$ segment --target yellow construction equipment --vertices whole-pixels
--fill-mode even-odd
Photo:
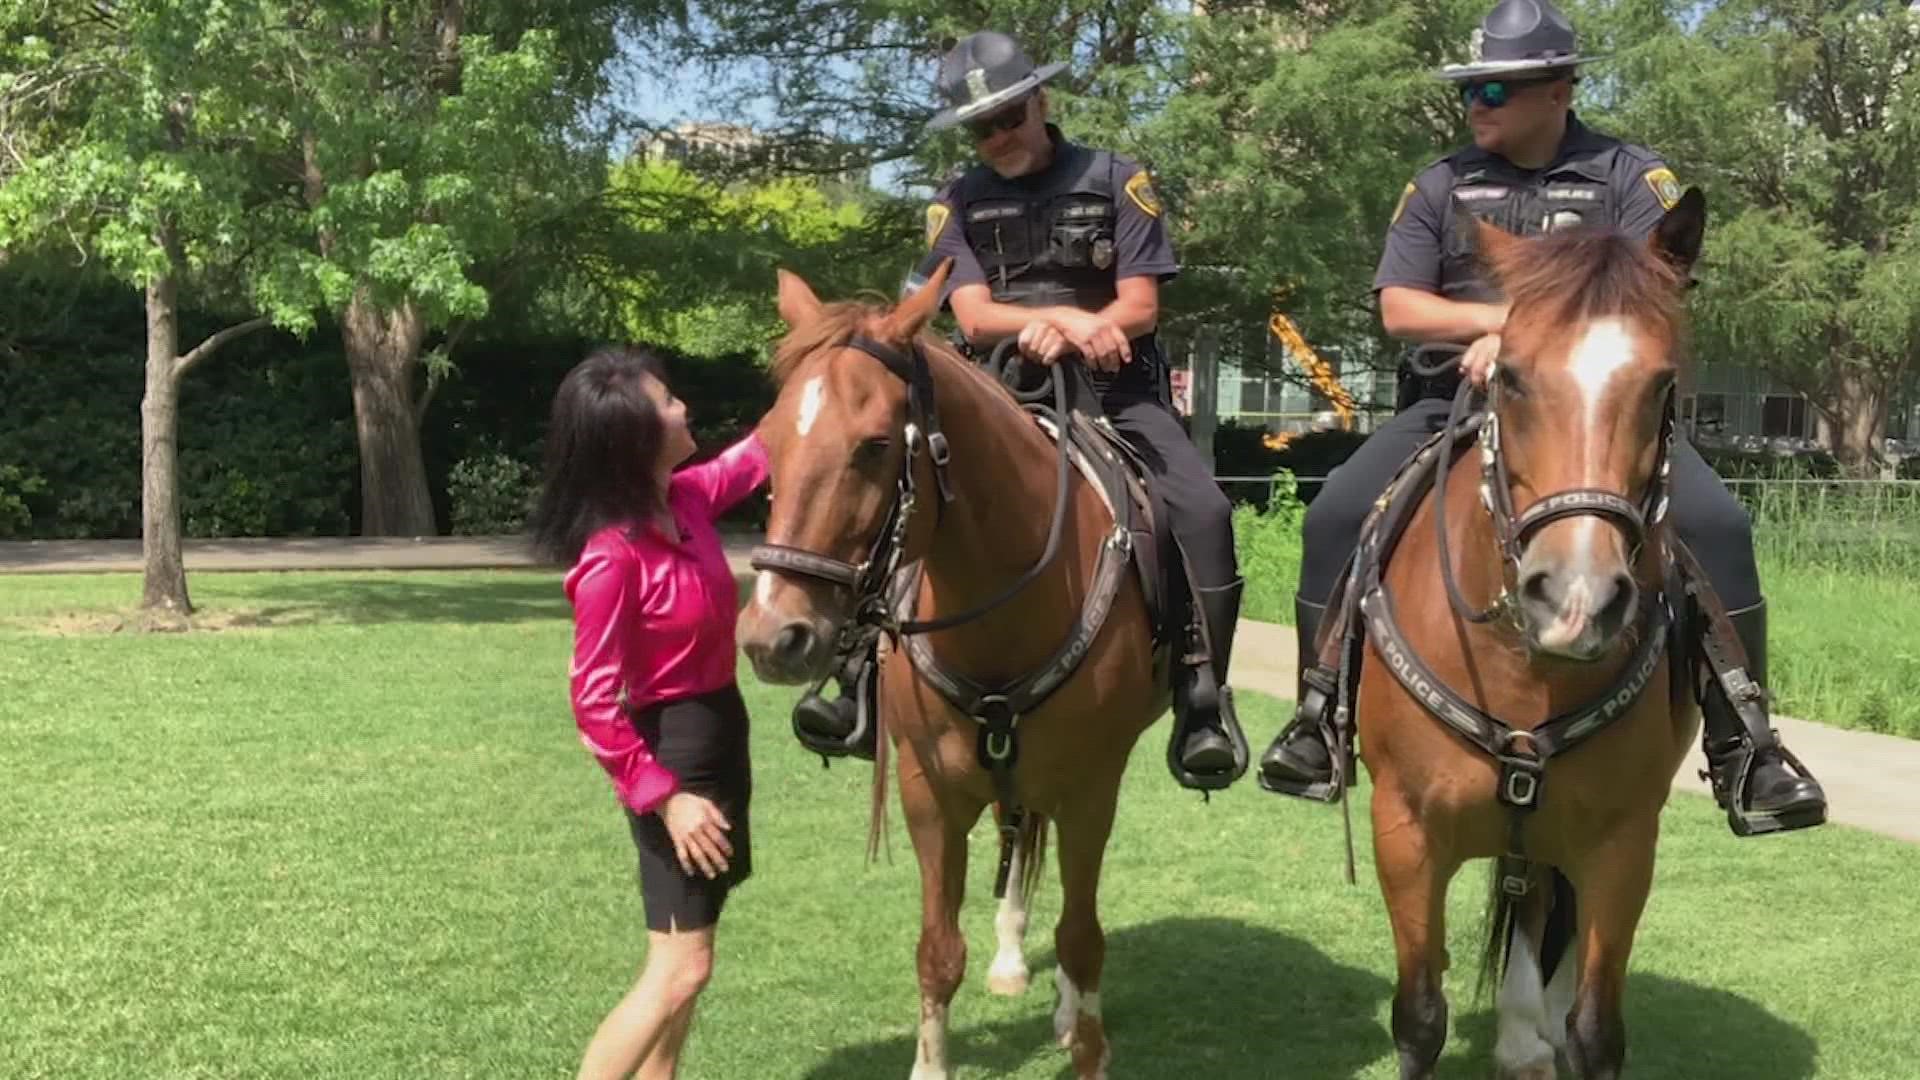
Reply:
[[[1291,319],[1277,310],[1271,316],[1269,330],[1288,350],[1299,363],[1314,387],[1330,402],[1340,419],[1341,430],[1352,431],[1354,423],[1356,403],[1347,389],[1341,384],[1332,368],[1307,342]]]

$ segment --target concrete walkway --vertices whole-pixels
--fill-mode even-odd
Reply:
[[[536,567],[522,539],[515,537],[435,537],[188,540],[184,557],[189,572],[330,570],[495,569]],[[1920,741],[1835,728],[1788,717],[1774,718],[1785,742],[1817,773],[1829,795],[1831,819],[1920,844]],[[0,573],[138,573],[141,569],[140,542],[129,541],[0,541]],[[1289,700],[1295,695],[1295,641],[1292,627],[1243,619],[1236,639],[1233,684]],[[1696,753],[1683,765],[1674,789],[1707,794],[1707,785],[1696,776],[1705,761]],[[729,560],[737,575],[750,576],[746,553],[755,538],[735,534],[727,538]],[[1276,732],[1248,731],[1257,755]]]

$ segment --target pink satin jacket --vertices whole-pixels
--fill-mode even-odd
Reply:
[[[654,525],[608,527],[591,536],[563,584],[574,612],[574,648],[570,671],[571,703],[582,740],[607,772],[621,801],[638,813],[652,812],[677,790],[677,778],[659,762],[621,709],[621,690],[633,708],[718,690],[735,678],[737,591],[713,521],[765,481],[768,470],[766,450],[757,435],[749,435],[707,462],[684,469],[671,478],[667,501],[682,538],[664,537]]]

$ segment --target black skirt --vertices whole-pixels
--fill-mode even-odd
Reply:
[[[631,833],[638,852],[638,875],[648,929],[658,931],[698,929],[715,924],[732,888],[750,877],[752,868],[749,808],[752,790],[747,709],[736,683],[718,690],[686,699],[657,703],[629,716],[661,764],[678,778],[680,789],[711,799],[732,827],[725,835],[733,848],[727,872],[713,879],[682,869],[664,822],[657,812],[642,814],[627,810]]]

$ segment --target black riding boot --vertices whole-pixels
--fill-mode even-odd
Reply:
[[[1730,828],[1738,837],[1786,831],[1823,824],[1828,812],[1822,788],[1796,757],[1781,744],[1768,719],[1766,690],[1766,613],[1764,602],[1728,615],[1747,655],[1752,692],[1739,709],[1730,701],[1717,679],[1710,679],[1702,702],[1703,746],[1710,770],[1702,777],[1710,780],[1717,801],[1727,812]]]
[[[1244,774],[1249,756],[1235,713],[1227,677],[1244,580],[1237,578],[1226,586],[1192,589],[1200,639],[1194,653],[1207,657],[1202,663],[1178,665],[1174,690],[1175,729],[1169,743],[1168,766],[1179,783],[1190,788],[1206,791],[1223,789]]]
[[[1275,738],[1261,759],[1260,786],[1269,791],[1324,802],[1333,798],[1333,756],[1326,740],[1324,721],[1331,702],[1325,689],[1311,685],[1304,677],[1317,659],[1314,643],[1325,607],[1295,596],[1300,683],[1294,719]]]
[[[875,759],[877,727],[873,722],[875,700],[872,691],[877,666],[873,648],[855,651],[832,680],[840,686],[841,696],[831,701],[813,691],[805,695],[793,707],[792,724],[795,735],[807,749],[827,757],[848,756],[869,761]]]

